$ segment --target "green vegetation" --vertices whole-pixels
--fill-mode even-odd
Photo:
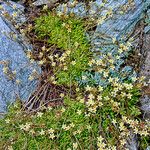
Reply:
[[[71,149],[76,146],[82,149],[88,149],[89,145],[96,147],[96,138],[98,135],[98,118],[87,116],[84,114],[85,109],[85,105],[79,102],[68,99],[70,98],[65,98],[65,107],[49,108],[47,110],[43,110],[43,112],[39,112],[35,114],[31,113],[31,114],[21,111],[20,105],[19,101],[9,108],[8,113],[3,120],[0,120],[0,132],[1,138],[0,147],[12,147],[16,150],[24,149],[33,150],[41,149],[46,150],[55,150],[59,149],[64,150]]]
[[[103,149],[107,149],[112,150],[117,148],[121,149],[125,149],[124,144],[126,143],[126,139],[130,136],[130,131],[140,134],[140,148],[144,149],[148,146],[149,134],[149,129],[148,122],[144,122],[138,117],[141,113],[137,106],[137,103],[140,95],[140,91],[136,88],[131,86],[131,84],[125,84],[123,89],[124,93],[129,93],[123,98],[123,93],[114,97],[111,96],[112,87],[102,90],[101,87],[97,89],[86,87],[86,90],[90,90],[87,101],[85,106],[86,97],[84,97],[84,93],[77,92],[77,98],[71,100],[68,96],[64,97],[64,106],[58,106],[54,108],[50,107],[43,107],[40,111],[35,113],[27,112],[22,110],[20,102],[18,101],[11,106],[9,108],[8,112],[4,118],[0,120],[0,134],[1,138],[0,147],[6,148],[12,148],[16,150],[25,149],[32,150],[36,150],[40,149],[49,150],[82,150],[89,149],[89,146],[92,150]]]
[[[84,26],[84,20],[78,18],[72,14],[67,15],[63,14],[57,14],[53,12],[46,13],[48,14],[35,19],[34,25],[29,25],[27,31],[33,27],[33,31],[39,41],[43,41],[43,47],[38,52],[38,59],[35,59],[38,63],[46,68],[50,72],[48,77],[44,81],[44,83],[50,83],[50,85],[61,85],[62,87],[73,88],[69,85],[75,85],[72,96],[71,90],[66,92],[65,94],[60,90],[60,99],[64,101],[64,104],[58,106],[56,105],[44,107],[40,107],[38,112],[24,111],[20,102],[18,101],[8,108],[8,112],[0,122],[0,149],[17,150],[23,149],[28,150],[128,150],[127,141],[132,133],[138,135],[140,149],[143,150],[149,145],[149,122],[141,119],[141,115],[142,113],[138,105],[141,94],[141,89],[144,84],[144,77],[138,77],[134,76],[127,80],[125,72],[121,74],[126,77],[122,80],[117,76],[112,76],[111,74],[115,69],[115,60],[121,60],[120,55],[124,52],[128,52],[131,44],[130,42],[124,43],[119,43],[116,39],[112,39],[117,46],[116,50],[118,53],[113,58],[110,52],[103,54],[99,52],[100,59],[92,58],[91,45],[87,38]],[[101,78],[107,81],[107,85],[93,84],[95,83],[89,82],[81,86],[77,84],[77,79],[82,77],[82,80],[86,80],[89,76],[83,75],[85,71],[91,72],[91,69],[93,73],[97,72],[101,74]],[[30,52],[26,55],[33,61],[34,57]],[[98,24],[106,19],[105,17],[98,21]],[[28,80],[33,80],[32,74]],[[50,105],[53,99],[50,99]],[[44,43],[48,43],[46,47]]]
[[[78,19],[74,16],[66,16],[68,17],[63,16],[59,16],[54,13],[50,13],[46,16],[40,16],[42,17],[36,19],[35,24],[35,31],[38,36],[39,39],[44,39],[46,38],[50,46],[51,46],[55,45],[59,51],[61,52],[61,57],[59,54],[59,59],[58,59],[54,61],[54,54],[50,53],[49,58],[51,57],[51,59],[50,63],[53,64],[53,63],[60,64],[53,70],[55,70],[57,81],[60,84],[69,84],[70,82],[74,82],[76,78],[81,76],[82,72],[86,70],[88,67],[88,62],[90,59],[91,55],[89,42],[86,36],[86,33],[83,26],[83,21],[80,19]]]

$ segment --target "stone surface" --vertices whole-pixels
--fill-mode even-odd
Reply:
[[[38,6],[44,5],[47,4],[53,4],[57,2],[59,0],[36,0],[33,4],[33,5]]]
[[[149,118],[150,120],[150,34],[146,34],[148,35],[145,35],[144,43],[142,51],[143,55],[143,65],[141,67],[140,76],[145,76],[146,78],[146,83],[148,84],[147,87],[146,86],[143,92],[143,95],[141,99],[141,109],[145,112],[144,116],[145,118]]]
[[[18,97],[25,101],[34,89],[36,85],[36,81],[30,81],[28,80],[29,76],[35,68],[36,69],[38,73],[40,70],[37,66],[36,64],[31,64],[26,55],[25,52],[31,46],[22,46],[25,44],[22,44],[17,33],[16,37],[17,37],[15,41],[10,35],[10,32],[14,32],[15,30],[7,19],[3,17],[2,12],[1,10],[0,13],[0,112],[6,111],[6,107],[7,103],[10,103],[14,101],[16,97]],[[3,6],[5,10],[8,10],[10,14],[14,13],[14,11],[18,9],[16,8],[13,12],[12,5],[7,5],[7,3],[2,3],[1,5]],[[8,76],[8,75],[5,74],[6,67],[10,68],[9,69],[9,74],[15,73],[15,72],[12,71],[16,71],[16,76],[14,75],[13,79],[11,81]],[[17,20],[21,22],[23,18],[19,18],[19,16],[18,16]],[[16,5],[17,7],[22,8],[24,8],[23,7],[17,4]],[[20,84],[17,84],[17,81],[20,81]]]

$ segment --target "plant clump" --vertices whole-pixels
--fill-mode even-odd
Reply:
[[[83,26],[83,20],[82,20],[78,18],[78,19],[73,15],[64,16],[62,15],[58,16],[57,14],[51,12],[46,16],[42,16],[36,19],[35,22],[35,34],[36,32],[38,38],[42,40],[43,39],[47,39],[47,41],[49,45],[54,50],[49,51],[47,56],[41,58],[39,63],[49,63],[52,68],[56,78],[58,84],[65,84],[69,85],[69,84],[74,82],[77,78],[81,76],[82,72],[87,70],[88,68],[88,62],[90,59],[91,55],[89,42],[86,36],[86,33]],[[44,56],[42,51],[40,54]]]

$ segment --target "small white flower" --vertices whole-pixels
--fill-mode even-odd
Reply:
[[[93,94],[91,93],[87,96],[89,97],[87,98],[91,100],[95,98]]]
[[[50,134],[53,133],[54,133],[54,129],[50,128],[48,131]]]
[[[97,98],[99,101],[102,100],[102,96],[100,95],[98,95]]]
[[[81,110],[77,110],[77,114],[80,115],[81,115],[82,111]]]
[[[10,123],[10,119],[6,119],[5,121],[7,124]]]
[[[45,133],[46,132],[42,129],[39,133],[40,135],[44,135]]]
[[[6,73],[4,74],[8,73],[9,68],[8,67],[4,67],[3,69],[3,73]]]
[[[60,96],[62,98],[65,96],[64,93],[61,93]]]
[[[112,121],[113,124],[116,124],[117,122],[114,118]]]
[[[67,126],[64,124],[62,125],[62,129],[64,129],[65,130]]]
[[[37,115],[37,117],[42,117],[43,113],[42,112],[38,112]]]
[[[55,137],[55,135],[54,134],[50,134],[49,138],[52,139],[56,138]]]
[[[43,8],[43,10],[47,10],[48,9],[48,5],[44,5]]]
[[[22,82],[18,79],[17,78],[16,82],[18,85]]]
[[[14,9],[18,8],[17,7],[14,3],[13,8]]]
[[[70,127],[74,127],[75,126],[73,122],[72,124],[71,122]]]
[[[13,18],[16,18],[17,17],[17,13],[15,12],[12,14]]]
[[[33,81],[34,79],[34,78],[31,74],[28,79],[28,80]]]
[[[99,86],[98,89],[100,92],[103,91],[103,87],[101,86]]]
[[[66,111],[67,110],[63,107],[61,110],[62,113]]]
[[[62,26],[65,27],[66,25],[66,23],[63,23]]]
[[[82,80],[86,80],[88,78],[86,76],[82,76]]]
[[[73,143],[73,148],[76,149],[77,149],[78,145],[77,143]]]
[[[90,91],[92,89],[88,84],[85,88],[86,91]]]
[[[8,146],[8,150],[13,150],[13,147],[12,146]]]
[[[72,61],[71,64],[74,65],[77,63],[74,61]]]

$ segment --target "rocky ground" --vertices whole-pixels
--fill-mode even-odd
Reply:
[[[1,31],[0,40],[0,112],[4,112],[6,109],[7,103],[13,102],[16,97],[24,100],[28,99],[33,91],[36,91],[36,87],[39,82],[35,79],[30,81],[30,74],[35,73],[38,77],[41,73],[41,69],[35,62],[29,61],[27,54],[35,48],[35,45],[29,45],[34,42],[32,42],[26,37],[17,28],[13,26],[13,22],[10,22],[11,18],[7,17],[4,12],[8,12],[19,25],[21,25],[25,22],[32,23],[31,18],[36,16],[36,13],[38,13],[38,8],[44,7],[43,5],[47,4],[50,10],[51,9],[56,6],[60,12],[64,9],[64,5],[60,4],[59,6],[59,0],[54,0],[49,2],[49,0],[38,0],[33,2],[31,1],[23,1],[16,3],[10,1],[10,3],[4,2],[0,2],[0,11],[0,33]],[[89,32],[90,37],[93,48],[92,50],[95,54],[95,57],[98,57],[97,52],[100,48],[103,53],[107,53],[107,48],[111,47],[114,53],[116,52],[114,45],[110,43],[110,37],[114,39],[120,40],[122,39],[127,40],[133,38],[134,40],[132,41],[133,47],[132,46],[133,51],[131,53],[122,55],[122,62],[116,62],[116,67],[127,73],[129,78],[134,76],[135,74],[138,76],[146,76],[146,83],[142,90],[141,104],[141,108],[143,112],[143,119],[150,119],[150,23],[148,23],[144,20],[150,20],[150,0],[141,1],[143,0],[135,0],[133,5],[130,6],[124,15],[120,9],[122,5],[126,6],[127,1],[116,1],[112,0],[106,5],[112,9],[110,10],[116,12],[113,16],[95,26],[93,30]],[[79,2],[75,8],[70,8],[68,2],[68,11],[73,12],[81,17],[87,17],[87,15],[91,15],[92,17],[96,17],[95,12],[99,11],[100,8],[98,7],[102,2],[98,0],[91,3],[91,9],[87,9],[84,2]],[[133,139],[130,150],[138,149]],[[104,17],[107,10],[103,9],[102,13]],[[32,4],[33,8],[31,10],[30,5]],[[96,15],[101,15],[101,13],[97,13]],[[106,84],[104,81],[101,85]],[[118,71],[117,68],[115,73]]]

